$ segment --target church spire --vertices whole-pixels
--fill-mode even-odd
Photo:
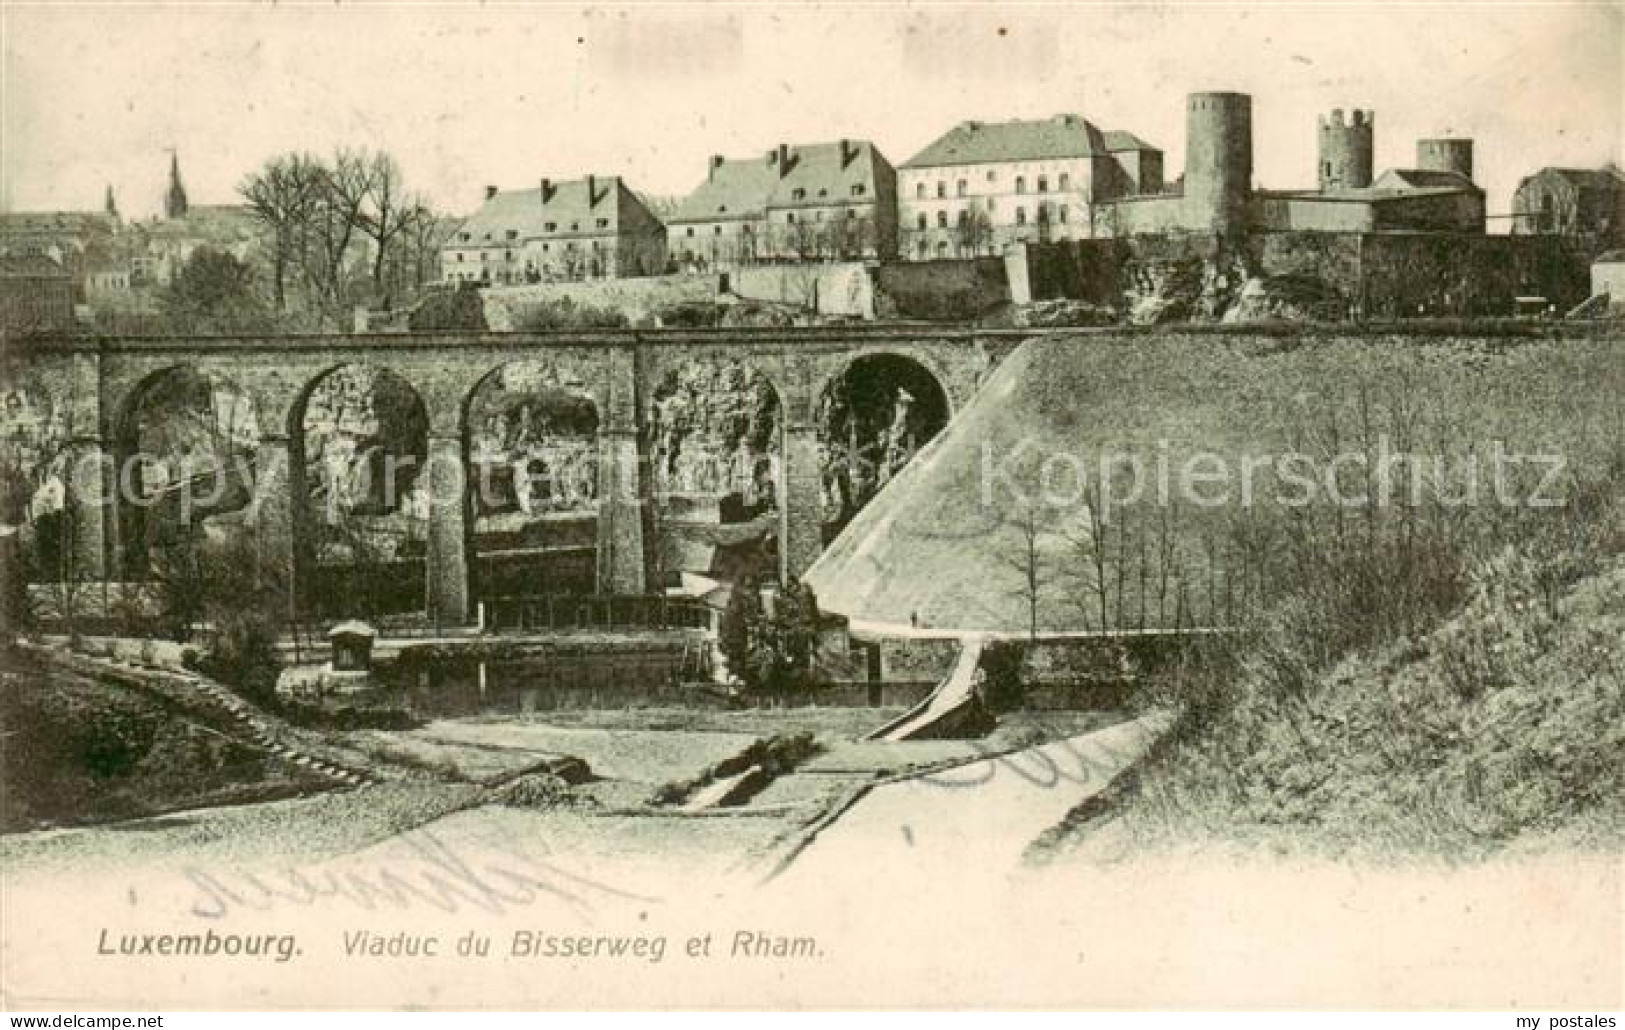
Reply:
[[[120,219],[113,187],[108,183],[105,193],[104,208],[106,214],[116,222]]]
[[[187,213],[188,205],[187,196],[181,181],[178,163],[178,152],[172,149],[171,156],[170,182],[164,205],[166,218],[173,219],[182,217]]]

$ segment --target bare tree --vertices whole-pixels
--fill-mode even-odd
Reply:
[[[1076,561],[1071,574],[1078,586],[1078,605],[1087,627],[1093,613],[1102,632],[1111,627],[1110,605],[1111,559],[1108,542],[1110,512],[1102,510],[1101,492],[1091,487],[1086,487],[1082,514],[1078,522],[1067,535],[1067,542]]]
[[[91,578],[87,573],[81,552],[80,527],[82,502],[75,496],[72,488],[64,489],[63,505],[58,511],[56,548],[49,586],[51,599],[70,639],[77,639],[79,632],[78,618],[91,587]]]
[[[301,266],[304,256],[302,250],[311,219],[323,188],[325,173],[319,161],[308,154],[290,153],[270,159],[260,170],[251,175],[237,188],[255,217],[265,225],[272,237],[272,271],[275,307],[279,313],[286,307],[286,283],[290,266]]]
[[[868,214],[857,214],[855,209],[849,209],[846,213],[836,219],[831,230],[831,248],[833,255],[844,260],[862,259],[874,246],[875,233],[873,219]]]
[[[407,263],[412,273],[411,285],[415,291],[431,279],[431,270],[440,250],[450,235],[451,227],[425,204],[419,203],[404,210],[402,238],[407,254]]]
[[[286,310],[289,276],[297,270],[316,311],[329,318],[342,314],[352,282],[363,275],[370,277],[375,295],[386,300],[399,290],[415,290],[426,281],[447,227],[422,200],[406,190],[399,164],[388,153],[340,149],[328,163],[307,154],[291,153],[272,158],[239,186],[239,191],[271,234],[273,284],[277,311]]]
[[[802,217],[785,225],[783,234],[784,250],[792,259],[807,262],[819,256],[822,232],[817,224]]]
[[[1159,627],[1167,628],[1167,605],[1171,580],[1177,576],[1179,519],[1176,498],[1166,505],[1159,506],[1157,550],[1157,563],[1158,573],[1157,594],[1158,600],[1157,617]]]
[[[372,274],[374,289],[381,298],[388,297],[385,282],[386,260],[396,240],[411,229],[413,213],[426,209],[420,200],[406,195],[400,169],[393,157],[382,151],[358,156],[363,168],[361,203],[357,210],[357,225],[374,243]]]
[[[1048,590],[1054,574],[1046,559],[1043,546],[1046,533],[1036,506],[1029,504],[1005,524],[1015,535],[1014,548],[1000,554],[1000,561],[1015,574],[1017,585],[1013,590],[1013,595],[1019,598],[1026,610],[1030,640],[1036,640],[1041,609],[1048,596]]]
[[[342,310],[346,289],[348,267],[353,255],[362,209],[371,191],[371,165],[365,154],[341,148],[335,155],[332,164],[324,169],[309,228],[311,249],[307,253],[305,273],[325,314],[336,315]]]
[[[973,202],[967,211],[962,212],[956,227],[956,233],[961,254],[965,256],[974,256],[980,254],[983,248],[991,243],[993,232],[992,223],[986,210]]]

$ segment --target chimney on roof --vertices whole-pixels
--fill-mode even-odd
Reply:
[[[709,160],[708,173],[708,180],[714,177],[714,173],[726,162],[722,155],[712,155]]]
[[[485,199],[488,201],[494,198],[498,192],[498,187],[494,185],[487,185],[485,188]]]
[[[544,205],[551,201],[556,192],[555,185],[550,178],[544,177],[540,180],[540,191],[541,201]]]
[[[779,143],[776,150],[777,161],[780,177],[783,178],[789,174],[791,162],[790,146],[786,143]]]
[[[842,138],[839,142],[840,154],[840,168],[845,169],[857,157],[858,149],[851,140]]]

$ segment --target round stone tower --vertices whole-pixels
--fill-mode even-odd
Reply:
[[[1417,143],[1417,168],[1423,170],[1456,172],[1471,181],[1473,177],[1473,143],[1472,139],[1448,138],[1421,139]]]
[[[1187,105],[1187,148],[1184,181],[1184,204],[1188,228],[1231,234],[1245,230],[1252,171],[1251,96],[1227,91],[1190,94]]]
[[[1346,121],[1343,109],[1334,109],[1330,114],[1321,116],[1318,131],[1318,150],[1319,158],[1318,179],[1320,192],[1370,187],[1373,178],[1374,154],[1374,112],[1355,108]]]

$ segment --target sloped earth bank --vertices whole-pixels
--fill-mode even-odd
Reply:
[[[1510,550],[1478,569],[1464,610],[1419,640],[1352,657],[1327,672],[1302,697],[1280,698],[1254,684],[1244,684],[1239,703],[1217,725],[1166,741],[1140,769],[1077,809],[1031,851],[1040,862],[1138,858],[1158,852],[1267,853],[1387,861],[1480,861],[1495,854],[1625,854],[1625,558],[1574,584],[1551,602],[1543,598],[1530,563]]]
[[[258,802],[329,789],[337,785],[334,778],[290,758],[250,734],[227,711],[205,703],[187,704],[161,692],[149,692],[43,661],[10,647],[0,653],[0,833],[146,817],[188,808]]]

